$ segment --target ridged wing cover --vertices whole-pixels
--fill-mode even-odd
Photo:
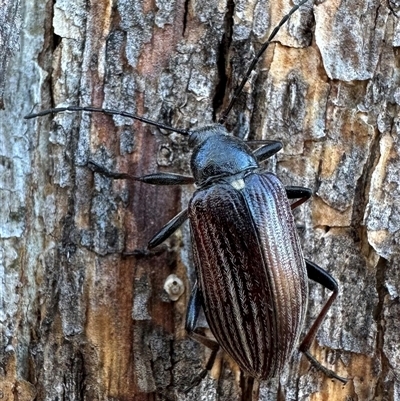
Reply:
[[[284,187],[277,177],[270,173],[252,173],[244,178],[245,186],[239,191],[228,183],[219,183],[196,192],[189,206],[189,214],[193,243],[194,257],[207,320],[211,330],[219,343],[244,371],[259,379],[265,379],[276,376],[284,366],[298,341],[307,306],[307,273],[293,218]]]

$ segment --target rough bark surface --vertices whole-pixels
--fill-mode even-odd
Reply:
[[[6,69],[9,61],[12,56],[18,50],[20,25],[21,25],[19,9],[20,7],[20,0],[2,0],[0,3],[0,109],[4,108],[3,98],[4,90],[7,78]]]
[[[0,112],[0,398],[6,400],[205,400],[248,401],[238,369],[227,357],[221,356],[208,376],[186,396],[182,391],[202,368],[209,352],[186,336],[184,329],[185,310],[195,275],[191,261],[189,230],[186,224],[166,242],[164,251],[153,257],[124,257],[122,253],[145,248],[148,240],[187,203],[194,188],[159,187],[106,178],[88,169],[90,159],[111,170],[140,175],[157,171],[188,173],[190,151],[186,138],[120,117],[83,113],[66,113],[30,121],[22,120],[28,112],[64,105],[90,105],[128,111],[180,128],[195,128],[215,121],[261,43],[292,5],[289,1],[132,0],[100,1],[68,0],[49,1],[21,0],[23,28],[19,54],[11,59],[6,73],[5,110]],[[351,380],[345,385],[322,376],[296,351],[281,378],[260,385],[259,400],[400,400],[400,38],[399,1],[362,1],[320,0],[304,5],[285,26],[256,69],[226,124],[240,138],[281,140],[285,148],[267,164],[287,184],[311,187],[314,197],[297,212],[305,255],[331,273],[340,284],[340,293],[319,332],[311,351],[323,364]],[[305,333],[330,293],[310,282],[309,312]],[[182,279],[186,292],[176,301],[171,301],[162,286],[171,273]]]

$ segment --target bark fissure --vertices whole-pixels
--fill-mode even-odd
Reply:
[[[378,296],[378,303],[373,313],[373,316],[376,322],[378,330],[376,340],[376,352],[380,358],[380,364],[381,374],[378,380],[375,391],[375,395],[378,397],[384,393],[388,399],[393,399],[393,392],[391,397],[387,390],[389,382],[393,381],[390,372],[390,365],[384,351],[385,319],[384,312],[386,302],[387,304],[388,291],[385,284],[386,281],[387,263],[383,258],[380,258],[376,266],[376,289]]]
[[[213,100],[213,120],[217,121],[217,114],[221,106],[223,105],[227,90],[229,70],[228,70],[229,50],[232,42],[233,26],[233,18],[235,5],[233,0],[228,0],[226,11],[224,18],[224,33],[218,49],[219,55],[217,62],[219,80],[216,86],[215,93]]]

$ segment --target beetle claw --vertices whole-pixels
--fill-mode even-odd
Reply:
[[[161,245],[156,250],[140,249],[136,249],[132,251],[128,252],[125,252],[121,255],[125,258],[130,257],[135,257],[139,259],[142,258],[150,258],[154,256],[157,256],[167,251],[169,247]]]
[[[185,394],[188,394],[194,387],[198,386],[201,382],[206,376],[208,372],[208,370],[207,369],[203,369],[199,375],[198,375],[192,380],[190,386],[183,390],[184,395]]]
[[[344,378],[338,375],[333,371],[329,369],[324,366],[317,360],[307,351],[304,351],[304,354],[310,362],[312,366],[323,373],[328,377],[334,379],[335,379],[345,384],[347,383],[349,379],[348,378]]]

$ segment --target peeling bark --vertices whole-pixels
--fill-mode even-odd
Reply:
[[[124,257],[124,253],[145,248],[149,239],[171,218],[186,206],[194,188],[158,187],[104,177],[87,168],[91,160],[109,169],[137,176],[161,170],[188,174],[190,152],[187,139],[123,117],[83,113],[66,113],[25,122],[22,118],[30,111],[65,105],[87,105],[124,110],[185,130],[215,122],[260,45],[292,4],[285,1],[242,1],[91,1],[75,0],[47,2],[21,0],[22,32],[19,55],[10,59],[5,82],[4,111],[0,111],[1,131],[0,154],[0,254],[1,340],[0,398],[24,400],[248,400],[248,391],[233,361],[221,354],[209,375],[186,396],[182,392],[204,365],[210,352],[186,337],[184,326],[186,306],[195,277],[191,260],[189,230],[186,224],[166,242],[165,249],[154,256]],[[282,377],[260,386],[259,400],[400,400],[400,214],[399,171],[400,103],[399,66],[400,26],[398,2],[325,0],[303,6],[282,29],[256,69],[228,119],[227,126],[239,138],[282,140],[285,149],[267,164],[286,184],[312,187],[314,198],[296,212],[306,257],[328,270],[339,281],[340,293],[319,332],[311,352],[326,366],[351,380],[345,386],[316,372],[296,350]],[[311,282],[307,330],[330,294]],[[185,292],[176,302],[171,301],[163,288],[168,275],[175,274],[184,282]]]

